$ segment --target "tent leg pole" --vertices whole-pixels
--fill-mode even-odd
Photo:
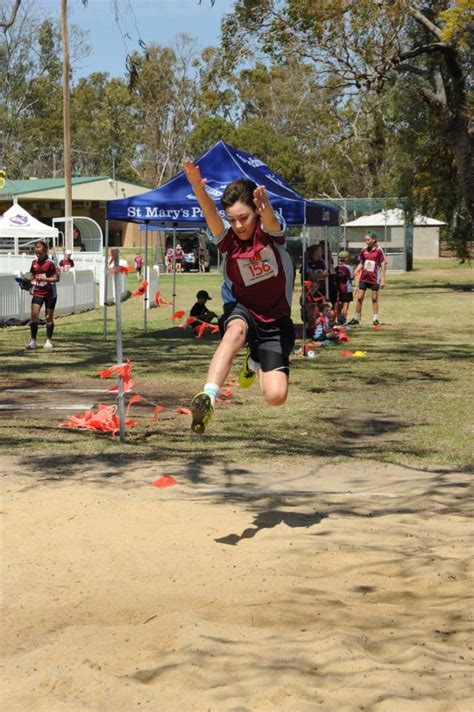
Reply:
[[[117,364],[121,365],[123,361],[122,333],[120,287],[120,275],[119,270],[120,262],[119,249],[113,249],[114,267],[115,299],[116,329],[116,344]],[[120,443],[125,442],[125,420],[124,397],[124,380],[123,376],[119,376],[119,380],[117,402],[117,406],[119,418],[119,423]]]
[[[327,226],[325,226],[324,229],[325,234],[324,238],[325,248],[325,259],[326,271],[330,270],[329,269],[328,252],[328,239]],[[329,279],[326,275],[325,282],[326,299],[329,300]]]
[[[302,254],[302,267],[301,280],[302,294],[303,316],[302,323],[303,321],[303,356],[306,357],[306,342],[307,338],[306,315],[307,317],[306,291],[304,283],[305,279],[306,257],[306,225],[303,229]]]
[[[148,222],[145,222],[145,272],[144,277],[145,281],[148,281]],[[145,336],[147,333],[147,319],[148,297],[148,285],[144,292],[144,330]]]
[[[110,221],[106,220],[105,227],[105,235],[104,258],[104,293],[103,316],[103,340],[105,341],[107,338],[107,303],[108,281],[108,261],[109,239],[109,222]]]
[[[172,310],[173,308],[172,314],[175,314],[176,310],[176,258],[175,254],[176,250],[176,229],[174,225],[173,230],[173,284],[172,303],[173,301]]]

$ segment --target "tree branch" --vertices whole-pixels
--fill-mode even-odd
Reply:
[[[0,27],[2,27],[5,33],[7,29],[12,26],[15,21],[17,14],[21,4],[21,0],[15,0],[15,4],[13,8],[12,9],[11,15],[9,20],[7,20],[0,22]]]
[[[439,27],[429,20],[428,17],[421,12],[415,7],[409,4],[407,6],[408,11],[412,16],[416,20],[426,28],[430,32],[436,36],[440,40],[442,40],[442,33]]]
[[[426,79],[428,76],[428,72],[412,65],[405,63],[401,63],[394,66],[394,70],[401,73],[405,72],[418,75]]]
[[[409,59],[418,56],[422,54],[429,54],[431,53],[451,51],[452,49],[450,44],[446,42],[440,42],[427,45],[423,45],[416,47],[411,50],[405,52],[401,52],[399,56],[400,60]]]

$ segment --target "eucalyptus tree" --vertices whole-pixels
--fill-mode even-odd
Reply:
[[[457,213],[464,223],[464,238],[472,226],[474,198],[472,107],[473,100],[469,85],[470,61],[472,46],[473,8],[469,0],[357,0],[329,0],[317,3],[312,0],[236,0],[233,12],[226,17],[223,27],[223,41],[228,61],[235,65],[258,52],[280,63],[292,57],[311,62],[316,70],[322,87],[330,81],[333,87],[339,87],[364,116],[369,128],[376,134],[377,106],[387,100],[387,91],[394,88],[427,116],[432,115],[433,122],[452,158],[459,189],[460,203],[451,205],[451,213]]]

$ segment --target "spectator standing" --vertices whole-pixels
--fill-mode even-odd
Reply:
[[[137,278],[139,281],[142,280],[143,259],[140,253],[138,251],[134,256],[133,260],[135,267]]]
[[[336,276],[338,293],[337,300],[338,300],[339,312],[338,322],[341,324],[345,324],[347,320],[347,316],[349,305],[353,300],[353,287],[352,283],[353,275],[353,269],[350,263],[350,253],[346,251],[341,251],[339,254],[339,263],[336,268]]]
[[[379,321],[378,291],[385,287],[386,258],[383,249],[378,245],[377,238],[377,234],[370,230],[365,237],[366,247],[362,249],[359,255],[359,264],[355,273],[355,278],[359,278],[358,292],[356,304],[356,310],[353,318],[348,324],[354,326],[360,323],[362,307],[366,291],[371,289],[372,295],[373,325],[378,327]]]
[[[176,272],[182,272],[183,270],[184,252],[180,244],[179,243],[176,245],[175,256]]]

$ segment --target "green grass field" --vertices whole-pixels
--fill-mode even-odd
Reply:
[[[168,408],[156,423],[149,422],[152,410],[138,407],[132,411],[141,423],[131,430],[124,446],[106,435],[56,429],[67,414],[60,411],[42,410],[42,396],[24,393],[22,403],[37,404],[35,411],[0,412],[0,447],[6,452],[45,452],[79,454],[121,453],[128,457],[182,458],[198,463],[303,457],[339,459],[356,458],[427,467],[438,465],[467,468],[472,461],[469,400],[472,396],[472,271],[449,259],[415,264],[414,272],[389,276],[387,287],[381,294],[381,332],[371,330],[370,305],[367,301],[362,325],[351,332],[349,348],[367,351],[367,359],[342,359],[338,346],[319,350],[315,359],[299,359],[292,364],[290,396],[285,407],[269,408],[263,402],[257,385],[247,391],[236,390],[231,402],[221,406],[206,436],[198,438],[189,431],[189,417],[176,414],[175,408],[188,405],[193,394],[202,387],[218,337],[195,339],[191,333],[172,326],[170,306],[153,309],[148,313],[148,334],[144,336],[142,300],[133,298],[122,304],[125,356],[131,359],[136,384],[135,391]],[[1,332],[2,388],[101,387],[97,372],[114,362],[113,308],[109,308],[109,341],[102,341],[102,310],[56,319],[55,351],[24,352],[29,333],[27,327],[6,328]],[[178,275],[176,308],[190,310],[197,289],[206,288],[214,297],[212,304],[219,310],[220,274]],[[163,276],[160,289],[164,298],[171,299],[172,284],[170,276]],[[237,358],[233,376],[237,374],[243,358]],[[294,300],[294,319],[298,322],[298,304]],[[135,275],[130,276],[130,289],[136,286]]]

